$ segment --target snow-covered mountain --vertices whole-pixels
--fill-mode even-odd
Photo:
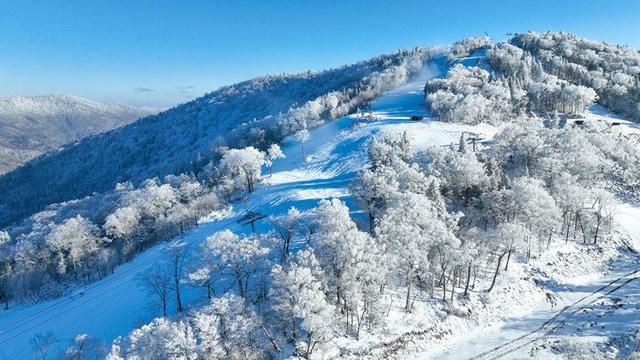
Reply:
[[[114,189],[51,205],[0,233],[0,358],[50,357],[128,359],[523,359],[623,359],[640,356],[640,272],[640,191],[640,128],[633,121],[636,112],[622,105],[636,102],[640,83],[625,80],[620,72],[636,73],[640,55],[565,35],[516,34],[514,43],[493,44],[487,37],[458,41],[448,53],[420,51],[405,53],[400,62],[386,61],[378,71],[362,70],[372,63],[322,73],[258,79],[223,89],[147,121],[144,131],[162,127],[136,148],[137,123],[126,127],[128,134],[100,145],[94,158],[85,150],[70,159],[102,165],[132,151],[147,157],[160,156],[158,162],[128,160],[101,170],[103,175],[123,168],[136,170],[134,177],[157,173],[163,160],[180,162],[207,138],[192,129],[215,113],[214,125],[227,142],[215,142],[217,155],[183,173],[118,184]],[[264,104],[263,116],[238,126],[228,114],[245,116],[256,111],[235,106]],[[592,70],[565,61],[567,47],[577,60],[589,56]],[[626,88],[623,102],[607,96]],[[53,166],[36,174],[52,174],[61,167]],[[267,115],[284,108],[287,114]],[[525,37],[527,46],[514,46]],[[611,113],[612,103],[622,115]]]
[[[7,172],[27,161],[39,155],[68,143],[131,123],[141,117],[152,114],[151,110],[133,108],[128,106],[95,102],[84,98],[68,95],[46,95],[44,96],[16,96],[0,97],[0,174]]]
[[[250,144],[261,147],[305,126],[312,127],[324,120],[338,117],[352,111],[382,92],[396,86],[415,74],[435,51],[427,48],[417,48],[380,56],[364,61],[330,70],[266,76],[221,88],[202,97],[110,132],[88,138],[36,159],[10,173],[0,177],[0,226],[13,222],[52,203],[68,200],[89,194],[113,189],[116,183],[126,181],[140,182],[145,179],[184,172],[196,172],[215,155],[212,149],[221,146],[241,146]]]

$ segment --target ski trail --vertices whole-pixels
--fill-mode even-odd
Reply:
[[[439,69],[429,67],[419,78],[385,94],[373,102],[373,111],[379,121],[366,121],[355,116],[347,116],[327,123],[311,131],[311,138],[305,145],[305,157],[301,155],[300,144],[290,138],[284,140],[283,149],[287,158],[275,163],[272,177],[265,176],[265,180],[245,203],[236,204],[232,212],[219,220],[203,223],[180,238],[193,249],[210,235],[225,228],[239,233],[251,231],[249,227],[239,225],[235,220],[247,210],[261,211],[267,215],[285,213],[292,205],[303,210],[316,206],[320,199],[335,197],[343,199],[352,209],[357,209],[349,194],[349,185],[356,174],[367,166],[367,140],[381,129],[401,131],[409,125],[429,126],[408,121],[411,115],[424,112],[422,89],[427,78],[439,75]],[[150,321],[159,314],[153,300],[140,285],[138,280],[140,276],[163,262],[166,242],[156,245],[140,254],[128,263],[118,266],[112,274],[99,281],[80,287],[72,293],[55,300],[20,306],[0,313],[0,358],[15,359],[26,359],[32,356],[29,340],[38,334],[44,334],[51,331],[57,340],[52,353],[63,350],[76,335],[85,334],[102,339],[109,345],[116,337],[126,335],[132,330]],[[203,289],[185,286],[183,296],[184,304],[197,305],[206,297]],[[447,144],[460,136],[457,128],[438,138],[439,143]],[[259,233],[271,230],[267,222],[256,223]],[[433,127],[437,132],[443,128]]]
[[[469,360],[490,359],[498,359],[530,345],[548,335],[565,323],[567,319],[575,315],[580,311],[618,290],[639,278],[637,274],[640,270],[635,270],[617,278],[605,285],[574,302],[566,306],[552,317],[535,329],[512,340],[476,355],[469,358]]]

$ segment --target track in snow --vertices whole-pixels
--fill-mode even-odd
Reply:
[[[566,306],[552,317],[537,328],[527,333],[512,340],[469,358],[469,360],[494,359],[499,359],[532,344],[550,334],[560,327],[570,318],[597,301],[606,297],[639,278],[638,273],[640,270],[635,270],[617,278],[605,285],[599,288],[571,304]]]

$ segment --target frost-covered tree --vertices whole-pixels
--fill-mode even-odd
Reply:
[[[573,83],[546,72],[542,62],[527,51],[506,43],[494,45],[487,44],[481,47],[488,48],[485,61],[491,67],[490,72],[478,66],[466,67],[459,63],[452,67],[445,78],[429,80],[425,87],[426,101],[430,110],[441,120],[469,123],[512,121],[525,115],[526,111],[541,115],[546,115],[559,112],[570,115],[583,113],[597,98],[596,92],[591,87]],[[464,45],[458,44],[452,48],[450,59],[469,55]]]
[[[304,218],[304,214],[294,207],[291,207],[285,215],[274,215],[268,218],[272,225],[282,244],[281,256],[284,261],[290,254],[291,241],[297,233],[301,231],[302,223]]]
[[[106,218],[103,228],[108,236],[115,238],[125,238],[133,235],[137,231],[141,216],[137,209],[133,207],[124,207],[118,209]]]
[[[119,355],[123,359],[160,360],[172,360],[176,359],[185,360],[193,360],[198,359],[198,352],[197,345],[193,330],[187,322],[181,321],[174,322],[165,318],[156,318],[152,322],[137,329],[131,332],[126,338],[121,340],[117,345],[113,347],[109,356],[117,359]]]
[[[267,155],[265,160],[265,164],[268,166],[270,174],[271,176],[274,161],[286,158],[286,156],[282,150],[281,149],[279,145],[274,143],[267,150]]]
[[[39,333],[29,340],[29,342],[32,348],[32,354],[34,359],[47,360],[52,349],[54,345],[57,341],[52,331],[49,331],[45,333]]]
[[[589,201],[592,203],[591,207],[593,210],[593,223],[592,227],[593,235],[593,242],[595,245],[598,241],[598,237],[601,235],[603,228],[611,223],[614,210],[614,204],[615,204],[613,196],[607,191],[602,189],[596,189],[591,192]]]
[[[119,264],[129,260],[136,254],[159,241],[168,239],[183,233],[189,228],[197,225],[197,220],[224,205],[213,191],[199,184],[192,175],[166,176],[163,181],[156,179],[148,180],[137,188],[130,183],[119,184],[114,190],[101,194],[96,194],[70,202],[54,205],[47,211],[35,214],[17,226],[6,229],[16,236],[0,246],[0,267],[7,276],[0,278],[5,284],[10,284],[11,292],[10,296],[13,300],[22,301],[28,298],[57,297],[65,291],[60,284],[64,282],[89,281],[106,276]]]
[[[8,240],[7,240],[0,244],[0,300],[4,305],[4,309],[7,310],[9,309],[9,302],[12,296],[11,285],[12,279],[15,275],[14,270],[14,261],[12,258],[11,251],[8,246]],[[4,232],[6,235],[5,239],[9,238],[8,237],[8,233]]]
[[[543,157],[546,150],[544,146],[544,137],[540,135],[544,128],[541,123],[535,122],[530,122],[525,126],[515,125],[509,126],[495,136],[496,148],[496,152],[503,160],[524,172],[524,167],[530,171],[536,168],[538,160]]]
[[[425,185],[428,181],[417,164],[409,164],[413,151],[407,132],[401,134],[383,133],[369,141],[369,157],[372,167],[363,171],[351,187],[352,192],[367,213],[370,233],[374,233],[375,222],[388,203],[389,198],[394,192],[408,190],[423,193],[426,189]]]
[[[470,56],[472,52],[479,49],[488,48],[492,43],[491,39],[487,36],[482,37],[471,37],[460,40],[455,42],[451,47],[450,52],[448,56],[448,60],[451,61],[461,58],[465,57]]]
[[[113,344],[107,359],[115,360],[134,359],[186,360],[205,359],[252,359],[256,360],[264,358],[266,354],[260,317],[246,305],[242,298],[236,295],[226,294],[221,297],[213,299],[211,303],[194,312],[187,318],[172,320],[165,318],[156,318],[152,322],[133,331],[127,337],[116,339]]]
[[[57,260],[57,270],[60,275],[66,274],[70,268],[76,274],[85,270],[90,264],[92,255],[96,253],[104,240],[100,236],[99,228],[88,220],[79,215],[78,216],[67,220],[63,223],[55,227],[47,237],[46,242],[53,253]]]
[[[272,276],[273,282],[270,294],[273,303],[272,309],[283,322],[283,329],[287,340],[295,346],[297,353],[308,359],[316,349],[321,349],[333,336],[332,327],[334,311],[332,305],[328,303],[323,292],[322,284],[316,273],[308,264],[315,265],[315,259],[312,252],[305,249],[296,254],[290,263],[284,267],[276,264],[272,270]]]
[[[375,324],[380,315],[381,291],[386,282],[386,271],[382,247],[366,233],[359,230],[349,215],[349,209],[338,199],[322,200],[317,208],[312,211],[313,220],[317,225],[316,230],[312,236],[311,244],[326,275],[328,288],[331,298],[335,298],[335,305],[341,308],[344,315],[346,330],[353,331],[358,337],[363,325],[369,326]]]
[[[101,340],[93,338],[86,334],[82,334],[75,337],[69,347],[64,351],[64,360],[74,360],[97,359],[104,358],[107,354],[107,349]]]
[[[310,134],[308,130],[307,129],[303,129],[299,131],[295,134],[295,137],[298,142],[299,141],[301,148],[301,154],[304,159],[304,155],[305,157],[304,145],[309,139],[310,138]]]
[[[550,192],[554,198],[560,211],[562,218],[561,232],[565,239],[565,243],[569,241],[571,230],[573,230],[575,240],[579,219],[585,211],[586,203],[585,193],[588,193],[588,190],[579,185],[573,177],[567,173],[563,173],[558,176],[557,181],[551,184]]]
[[[226,275],[232,278],[240,296],[247,298],[251,280],[253,276],[264,268],[267,260],[265,256],[269,253],[269,249],[262,244],[259,238],[252,235],[240,237],[229,230],[223,230],[207,238],[203,246],[203,252],[207,253],[213,263],[210,264],[211,268],[216,268],[222,275]]]
[[[524,224],[533,232],[537,235],[540,241],[547,238],[550,239],[552,235],[558,228],[558,221],[560,218],[560,212],[555,201],[544,186],[542,182],[538,180],[524,177],[516,179],[513,184],[512,194],[513,198],[514,210],[513,218]]]
[[[535,55],[543,64],[546,71],[578,86],[591,88],[597,92],[598,101],[612,110],[623,114],[628,118],[636,121],[640,120],[640,109],[637,105],[640,101],[640,84],[637,80],[638,68],[640,68],[640,56],[637,51],[627,47],[581,38],[568,33],[550,32],[540,33],[528,32],[515,35],[511,43],[516,46]],[[575,98],[580,95],[572,92],[567,92],[567,99]]]
[[[139,279],[140,284],[144,286],[149,295],[153,297],[162,310],[162,316],[167,316],[167,308],[171,293],[172,281],[171,273],[165,267],[169,264],[164,263],[154,267],[147,272],[144,273]]]
[[[165,217],[171,207],[178,203],[178,199],[174,188],[168,184],[159,185],[155,180],[148,180],[144,185],[141,191],[128,193],[124,201],[137,204],[143,218],[154,221]]]
[[[172,278],[171,287],[176,297],[176,310],[179,312],[183,311],[183,306],[181,292],[185,261],[186,261],[188,254],[188,245],[183,241],[176,240],[169,244],[167,250],[166,250]]]
[[[191,325],[196,339],[199,358],[208,359],[230,359],[234,360],[253,359],[262,359],[267,354],[265,350],[264,327],[261,322],[260,316],[251,309],[242,297],[231,294],[225,294],[220,297],[213,299],[211,303],[195,314],[191,321]]]
[[[453,151],[449,149],[433,147],[421,154],[421,161],[426,164],[427,174],[431,175],[438,178],[445,192],[455,198],[463,199],[466,205],[473,195],[477,195],[488,185],[489,179],[486,173],[484,164],[479,161],[476,154],[465,150],[463,146],[461,151]]]
[[[6,231],[0,231],[0,246],[1,246],[6,243],[8,243],[11,239],[11,238],[8,232]]]
[[[90,138],[56,153],[49,160],[17,169],[12,176],[0,178],[0,196],[5,206],[0,214],[0,227],[15,223],[53,203],[63,202],[111,190],[124,174],[134,183],[140,183],[149,177],[193,171],[197,175],[209,160],[219,155],[210,153],[211,148],[230,143],[237,147],[252,146],[264,148],[305,127],[309,129],[326,121],[346,115],[385,92],[403,84],[421,71],[425,63],[434,56],[442,54],[442,50],[422,47],[387,54],[353,64],[324,71],[264,76],[219,89],[191,102],[143,119],[134,126],[105,134],[100,139]],[[263,129],[265,134],[263,143],[250,143],[262,138]],[[100,158],[94,154],[110,154]]]
[[[494,274],[493,275],[491,284],[487,291],[488,293],[494,288],[504,257],[507,256],[505,264],[504,271],[508,270],[509,261],[513,252],[517,249],[522,247],[529,237],[527,228],[521,224],[517,223],[502,223],[498,225],[487,234],[492,243],[491,246],[497,258],[497,262]]]
[[[478,67],[464,67],[461,63],[452,67],[445,78],[429,80],[425,86],[426,102],[429,109],[441,120],[474,124],[482,122],[510,121],[518,110],[518,103],[509,89],[508,84],[505,80],[493,78],[487,71]]]
[[[458,152],[464,153],[468,152],[468,146],[466,142],[466,138],[464,132],[462,132],[459,141]]]
[[[255,190],[255,184],[260,180],[261,168],[265,163],[265,154],[254,147],[247,147],[242,149],[229,149],[222,157],[220,164],[221,168],[229,174],[240,186],[245,187],[247,191],[251,193]]]
[[[401,193],[394,196],[392,205],[388,207],[378,223],[376,233],[385,244],[387,251],[393,262],[393,267],[400,280],[406,288],[405,311],[411,311],[412,305],[411,290],[421,277],[428,277],[431,266],[430,260],[432,251],[445,251],[449,248],[459,245],[459,241],[447,226],[445,222],[440,219],[434,205],[426,196],[412,193]]]
[[[389,167],[385,166],[376,168],[372,170],[368,169],[362,172],[356,181],[352,185],[350,189],[367,214],[370,234],[374,234],[374,228],[376,219],[385,207],[389,196],[398,189],[399,185],[395,171]]]

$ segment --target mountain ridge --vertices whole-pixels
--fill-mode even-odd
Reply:
[[[53,94],[51,95],[21,96],[4,96],[0,98],[0,174],[10,171],[30,160],[49,151],[54,150],[63,145],[128,124],[140,118],[153,113],[150,109],[140,109],[125,105],[110,103],[102,103],[73,95]]]
[[[264,76],[220,88],[201,97],[107,133],[80,141],[57,152],[38,157],[17,169],[0,177],[0,225],[6,225],[47,205],[111,189],[119,182],[129,181],[138,182],[148,178],[161,177],[168,174],[196,172],[214,156],[212,150],[219,146],[266,145],[284,134],[289,134],[307,126],[312,127],[326,119],[343,115],[385,90],[397,85],[418,72],[428,57],[439,51],[431,48],[416,48],[379,56],[353,64],[316,72]]]

